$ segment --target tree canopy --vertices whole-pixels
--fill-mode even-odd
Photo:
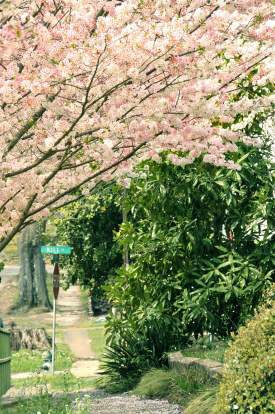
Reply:
[[[169,156],[175,165],[189,164],[202,155],[205,162],[232,168],[239,167],[225,156],[228,151],[236,151],[236,140],[246,140],[242,130],[245,124],[250,122],[258,111],[262,111],[270,105],[270,97],[254,95],[248,96],[238,93],[248,75],[252,87],[274,81],[272,54],[274,34],[271,18],[272,0],[223,0],[119,1],[57,0],[3,0],[0,7],[0,88],[1,92],[0,113],[0,238],[0,249],[4,248],[16,233],[30,222],[48,214],[47,209],[67,202],[77,197],[76,190],[83,186],[93,187],[97,181],[120,177],[143,159],[158,159],[162,150],[170,149],[176,151]],[[229,127],[239,114],[243,114],[239,124]]]

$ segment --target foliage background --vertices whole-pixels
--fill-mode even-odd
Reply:
[[[104,285],[110,276],[111,277],[122,264],[122,257],[119,246],[113,240],[114,231],[117,231],[122,220],[121,212],[114,199],[117,189],[115,185],[107,186],[100,186],[94,194],[68,206],[62,210],[58,217],[55,218],[56,230],[56,237],[59,243],[64,243],[73,247],[73,253],[69,256],[62,258],[62,265],[66,272],[66,285],[74,284],[78,281],[80,285],[87,289],[92,290],[93,304],[95,310],[101,301],[106,299],[104,289]]]
[[[226,337],[246,321],[259,301],[262,293],[274,277],[274,252],[272,248],[274,238],[273,179],[272,165],[268,158],[269,147],[249,149],[242,145],[235,156],[243,168],[239,171],[233,171],[204,164],[199,161],[183,168],[172,166],[164,155],[162,163],[146,162],[139,167],[123,200],[129,212],[129,220],[120,227],[117,238],[122,247],[127,245],[130,251],[131,263],[127,269],[121,268],[114,282],[108,288],[109,298],[116,308],[116,312],[109,317],[107,330],[111,352],[107,355],[107,364],[122,374],[120,367],[138,366],[143,368],[149,365],[158,366],[165,362],[165,352],[185,345],[192,334],[196,336],[209,332],[219,337]]]

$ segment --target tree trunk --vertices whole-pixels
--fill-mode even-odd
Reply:
[[[19,306],[26,306],[30,307],[33,306],[33,277],[34,271],[32,257],[31,232],[31,226],[27,226],[21,233],[19,240],[19,257],[20,261],[19,284]]]
[[[51,305],[49,299],[46,282],[46,270],[44,261],[40,251],[41,237],[42,233],[45,228],[45,222],[41,223],[35,223],[28,226],[22,231],[19,241],[20,272],[19,275],[19,306],[22,307],[39,307],[38,306],[50,309]]]
[[[50,349],[52,344],[51,339],[44,328],[15,328],[13,327],[9,330],[11,335],[11,349],[16,352],[22,349],[37,350],[35,349],[42,350],[46,350]]]

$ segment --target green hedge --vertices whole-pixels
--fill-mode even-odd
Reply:
[[[225,368],[218,396],[216,411],[219,414],[226,414],[230,413],[243,414],[266,414],[275,412],[275,299],[275,285],[273,285],[272,293],[269,295],[267,303],[260,307],[256,316],[240,329],[229,349],[225,355]]]

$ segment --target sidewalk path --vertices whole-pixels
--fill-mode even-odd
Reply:
[[[68,291],[61,290],[57,305],[57,320],[58,326],[62,328],[65,343],[69,346],[76,360],[71,369],[71,373],[77,377],[94,377],[98,375],[99,362],[96,357],[90,346],[89,329],[82,328],[81,325],[85,320],[85,314],[81,300],[81,296],[79,287],[71,287]],[[167,401],[163,400],[155,400],[141,399],[135,396],[131,396],[126,393],[114,396],[108,395],[103,392],[87,388],[79,393],[65,393],[74,399],[78,396],[78,400],[85,399],[88,394],[92,400],[87,407],[87,414],[93,413],[102,414],[119,414],[123,413],[132,414],[181,414],[183,410],[177,405],[171,404]],[[17,402],[19,398],[26,399],[36,395],[40,395],[43,390],[36,386],[35,387],[19,388],[12,387],[6,395],[1,399],[0,406],[7,406],[12,405]],[[13,375],[13,379],[29,378],[34,373],[21,373]],[[53,393],[53,398],[57,398],[64,395],[64,391],[59,393]]]
[[[48,374],[50,372],[46,371],[40,371],[39,373],[37,372],[29,372],[13,373],[11,376],[12,380],[20,380],[32,378],[37,378],[38,376],[42,377]],[[64,371],[55,371],[55,375],[57,375],[64,374]]]
[[[88,334],[88,330],[84,328],[79,328],[79,325],[84,318],[85,314],[81,300],[81,294],[79,286],[72,286],[66,292],[61,288],[57,304],[57,321],[58,325],[64,327],[63,336],[64,334],[64,341],[69,347],[76,359],[76,361],[71,368],[71,372],[76,378],[93,377],[98,375],[99,366],[99,362],[96,358],[95,354],[91,349],[91,342]]]

